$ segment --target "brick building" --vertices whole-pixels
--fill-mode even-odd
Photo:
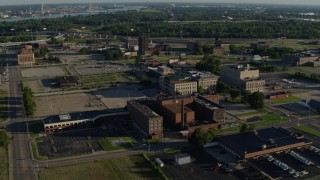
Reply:
[[[158,114],[148,107],[148,106],[144,105],[137,101],[128,101],[127,104],[127,108],[129,112],[129,115],[132,120],[138,129],[140,129],[145,135],[146,136],[152,139],[162,139],[163,135],[163,117]]]
[[[24,66],[33,65],[35,64],[35,59],[34,52],[32,50],[32,46],[28,45],[26,45],[21,51],[18,55],[18,65]]]

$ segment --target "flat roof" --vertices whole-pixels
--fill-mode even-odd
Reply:
[[[218,141],[219,141],[223,144],[224,144],[238,152],[240,152],[243,154],[252,153],[260,151],[262,151],[262,148],[265,144],[265,149],[273,149],[273,148],[286,146],[303,142],[303,141],[295,138],[291,136],[288,132],[288,130],[281,128],[276,128],[272,127],[274,128],[269,128],[257,130],[254,132],[247,132],[228,135],[218,137]]]
[[[195,98],[194,101],[206,107],[207,108],[211,109],[212,110],[219,109],[223,108],[223,107],[209,100],[204,97],[200,97],[202,96]]]
[[[172,112],[177,113],[181,113],[181,105],[183,104],[179,103],[175,103],[173,104],[163,105],[164,107]],[[194,111],[189,108],[185,106],[184,107],[184,111],[187,112],[192,112]]]
[[[149,118],[157,117],[161,116],[159,115],[147,106],[139,103],[139,102],[132,100],[134,101],[130,101],[127,103],[129,103],[137,109],[142,113]]]
[[[98,111],[100,110],[95,110],[93,111],[80,112],[68,113],[70,114],[54,115],[50,116],[43,119],[43,123],[46,124],[50,124],[62,122],[69,122],[74,121],[87,119],[91,119],[103,114],[113,113],[120,112],[125,112],[122,110],[104,110]]]

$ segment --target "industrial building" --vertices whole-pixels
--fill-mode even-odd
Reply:
[[[315,67],[320,65],[319,57],[314,54],[309,53],[307,52],[303,52],[305,53],[301,53],[292,55],[286,55],[282,57],[283,62],[288,64],[292,66],[306,66],[304,65]]]
[[[196,120],[200,120],[204,122],[208,122],[208,124],[215,124],[216,126],[208,128],[214,128],[220,124],[223,124],[225,119],[225,108],[219,105],[219,95],[203,95],[201,96],[177,97],[171,97],[158,100],[160,107],[159,106],[160,111],[163,116],[165,125],[168,127],[178,129],[183,129],[187,127],[193,127],[199,125],[200,121]]]
[[[18,65],[23,66],[27,66],[36,64],[35,63],[35,59],[34,52],[32,50],[32,46],[30,45],[26,45],[21,51],[18,55]]]
[[[257,69],[252,69],[249,64],[238,64],[240,65],[232,66],[226,66],[221,69],[220,73],[220,77],[221,81],[233,87],[239,88],[241,90],[246,90],[252,92],[257,92],[255,91],[263,92],[265,89],[265,80],[260,79],[259,74],[259,70]]]
[[[67,129],[84,126],[94,123],[97,120],[101,118],[107,117],[120,116],[128,115],[128,112],[124,111],[110,111],[106,110],[104,111],[97,111],[79,112],[67,114],[58,115],[50,116],[44,119],[43,122],[44,132],[47,133],[60,131],[66,129]]]
[[[59,77],[55,78],[56,85],[59,87],[67,87],[76,86],[80,83],[78,83],[78,79],[76,77],[72,76],[61,76],[63,77]]]
[[[129,112],[129,115],[133,122],[136,126],[139,129],[148,137],[152,139],[162,139],[163,135],[163,117],[158,114],[151,109],[147,106],[143,104],[142,104],[138,101],[128,101],[127,104],[127,108]]]
[[[139,49],[138,54],[141,55],[145,55],[146,53],[147,50],[148,52],[149,44],[149,38],[145,35],[141,35],[140,37],[139,35],[138,41]]]
[[[260,129],[253,132],[246,132],[228,135],[220,136],[217,140],[220,146],[240,159],[244,159],[251,158],[264,155],[275,152],[287,150],[298,147],[304,146],[310,142],[306,142],[305,140],[295,136],[295,134],[285,129],[281,128],[275,128],[274,127],[270,128]]]

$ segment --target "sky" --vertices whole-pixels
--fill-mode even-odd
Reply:
[[[29,4],[39,4],[43,2],[44,4],[61,3],[86,3],[90,2],[94,3],[105,2],[172,2],[170,3],[179,2],[193,2],[193,3],[198,2],[202,2],[223,3],[250,3],[281,4],[288,4],[309,5],[320,5],[320,0],[26,0],[0,0],[0,5],[8,5]]]

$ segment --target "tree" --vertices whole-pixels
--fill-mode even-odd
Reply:
[[[264,106],[264,97],[263,93],[259,92],[256,92],[252,93],[250,96],[249,94],[248,100],[249,105],[250,103],[251,108],[258,109],[262,109]]]
[[[198,89],[198,93],[202,94],[205,93],[205,89],[201,86],[199,86]]]
[[[245,104],[248,103],[249,95],[250,97],[251,93],[252,92],[246,90],[242,91],[241,95],[242,93],[241,102]]]
[[[249,125],[245,123],[243,123],[240,128],[240,132],[250,132],[254,131],[255,127],[255,125],[253,124],[249,124]]]
[[[190,143],[194,145],[194,146],[198,148],[202,148],[203,146],[211,141],[215,138],[215,134],[214,131],[210,130],[206,132],[201,128],[197,128],[188,139]]]
[[[6,132],[4,131],[0,131],[0,147],[8,148],[7,147],[10,141],[8,136]]]
[[[248,132],[248,125],[245,123],[243,123],[240,128],[240,132]]]
[[[231,99],[234,100],[240,95],[240,91],[237,89],[231,89],[229,92]]]
[[[85,48],[81,48],[80,50],[80,54],[89,54],[89,49],[84,47]]]
[[[216,59],[212,56],[204,56],[202,60],[198,63],[196,65],[195,69],[201,71],[208,71],[212,73],[218,73],[220,71],[221,61]]]
[[[224,83],[219,80],[218,80],[216,88],[217,90],[217,92],[222,93],[228,93],[230,90],[231,89],[230,86]]]

